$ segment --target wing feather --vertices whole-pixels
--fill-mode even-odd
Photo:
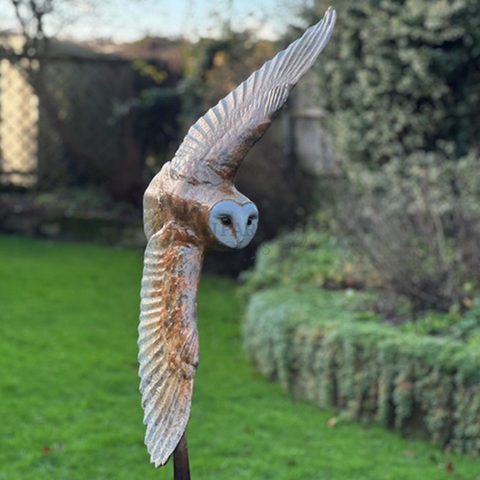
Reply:
[[[199,351],[196,312],[196,298],[203,253],[198,247],[177,242],[174,235],[167,225],[149,239],[145,254],[141,296],[141,310],[139,330],[139,364],[140,388],[146,428],[145,442],[153,463],[157,466],[165,465],[181,438],[188,422],[192,400],[194,376],[199,357]]]
[[[313,64],[327,43],[332,33],[336,18],[336,12],[329,7],[323,20],[306,31],[303,36],[295,41],[285,50],[276,55],[273,59],[265,63],[261,69],[253,73],[249,78],[212,108],[191,127],[170,165],[171,174],[207,183],[219,183],[226,178],[233,181],[235,173],[245,154],[255,141],[262,136],[266,129],[256,130],[261,126],[270,124],[275,115],[284,105],[292,88]]]

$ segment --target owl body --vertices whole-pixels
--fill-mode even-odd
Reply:
[[[165,164],[149,185],[144,196],[144,228],[148,241],[145,253],[141,295],[141,309],[139,331],[139,374],[146,429],[145,441],[152,462],[158,467],[165,464],[184,437],[190,413],[194,376],[199,360],[199,346],[197,324],[197,292],[204,255],[207,249],[236,249],[245,247],[255,235],[259,217],[257,207],[234,187],[235,176],[243,158],[264,133],[285,103],[292,88],[311,66],[329,40],[335,21],[335,12],[329,9],[321,22],[307,30],[304,35],[267,63],[210,110],[192,126],[172,161]]]

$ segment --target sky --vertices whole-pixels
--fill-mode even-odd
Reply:
[[[229,22],[234,29],[252,28],[258,38],[274,39],[283,33],[287,25],[296,19],[300,6],[307,4],[310,0],[53,0],[57,6],[56,14],[49,23],[47,33],[78,40],[87,40],[97,38],[106,38],[120,42],[137,40],[147,35],[173,37],[185,36],[194,40],[203,36],[217,36],[223,23]],[[0,30],[11,29],[17,25],[11,0],[0,0]]]

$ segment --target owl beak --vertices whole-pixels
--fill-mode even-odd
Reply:
[[[236,249],[240,249],[246,247],[250,243],[254,236],[256,232],[257,227],[256,222],[254,223],[249,216],[245,221],[240,233],[239,238]]]

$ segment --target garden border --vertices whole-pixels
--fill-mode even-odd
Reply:
[[[480,455],[480,352],[458,341],[445,338],[426,337],[400,331],[390,326],[367,322],[316,320],[316,306],[303,302],[301,290],[292,297],[291,289],[272,288],[251,295],[243,326],[245,346],[248,354],[262,374],[273,380],[278,380],[286,390],[296,398],[305,399],[325,408],[336,408],[350,418],[365,421],[377,421],[389,428],[425,436],[441,447],[475,455]]]

